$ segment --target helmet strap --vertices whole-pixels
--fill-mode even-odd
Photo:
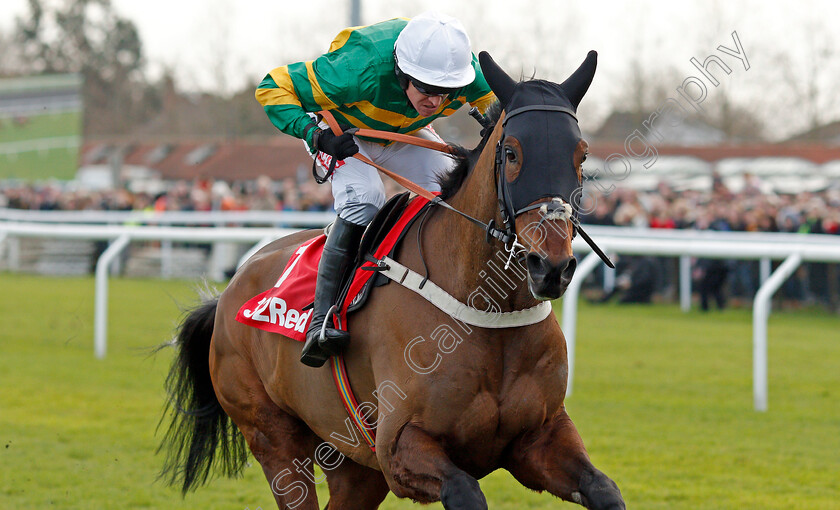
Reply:
[[[409,77],[399,68],[397,55],[396,54],[396,48],[393,52],[394,60],[394,69],[401,88],[405,91],[407,90],[409,83]]]

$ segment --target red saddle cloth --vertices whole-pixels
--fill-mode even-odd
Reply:
[[[314,301],[317,269],[327,236],[322,234],[302,244],[288,261],[284,270],[273,287],[252,298],[243,305],[237,313],[236,320],[247,325],[263,330],[280,334],[298,341],[303,341],[312,315],[312,309],[302,310]],[[390,253],[401,237],[402,232],[410,225],[413,219],[430,200],[416,196],[408,205],[398,220],[375,251],[374,257],[378,259]],[[375,272],[362,269],[366,267],[375,267],[374,263],[366,261],[356,272],[340,311],[342,329],[347,329],[347,309],[354,301]]]

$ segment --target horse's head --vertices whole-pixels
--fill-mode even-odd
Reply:
[[[597,54],[592,50],[581,66],[561,84],[540,80],[515,82],[483,51],[479,57],[484,76],[501,103],[505,114],[495,128],[497,187],[503,220],[508,231],[514,233],[526,250],[525,259],[530,291],[536,299],[552,299],[560,297],[565,291],[575,271],[576,263],[572,249],[572,240],[578,231],[577,220],[581,190],[581,165],[586,158],[588,145],[582,138],[576,116],[576,109],[591,83],[596,68]]]

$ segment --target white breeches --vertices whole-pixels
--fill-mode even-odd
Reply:
[[[348,158],[338,162],[331,180],[335,211],[341,218],[355,224],[367,225],[385,202],[385,189],[381,178],[377,169],[354,158]],[[360,153],[372,161],[432,192],[441,190],[435,177],[451,170],[456,163],[452,157],[434,150],[396,142],[385,146],[354,137]],[[430,125],[418,131],[414,136],[439,142],[443,142]],[[314,157],[323,170],[328,169],[332,157],[319,151]],[[320,127],[329,129],[323,121]]]

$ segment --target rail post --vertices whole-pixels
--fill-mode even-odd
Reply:
[[[95,272],[95,300],[94,323],[94,351],[96,358],[101,359],[105,357],[107,346],[107,311],[108,289],[108,269],[110,264],[122,251],[129,243],[131,239],[129,234],[125,233],[117,237],[102,254],[97,261]]]
[[[601,259],[596,253],[592,252],[584,258],[582,262],[577,268],[571,282],[569,284],[563,297],[562,329],[566,342],[567,347],[568,375],[566,393],[566,398],[572,394],[575,355],[576,329],[577,312],[579,292],[583,282],[588,275],[601,263]]]
[[[683,255],[679,257],[679,270],[680,276],[679,281],[680,304],[682,312],[689,312],[691,308],[691,294],[692,290],[691,279],[691,258],[687,255]]]
[[[768,405],[768,384],[767,367],[768,363],[767,348],[767,326],[770,310],[770,301],[773,295],[784,282],[796,269],[800,265],[802,258],[800,254],[794,253],[786,258],[783,262],[761,286],[755,297],[753,311],[753,358],[754,408],[758,411],[767,411]]]

